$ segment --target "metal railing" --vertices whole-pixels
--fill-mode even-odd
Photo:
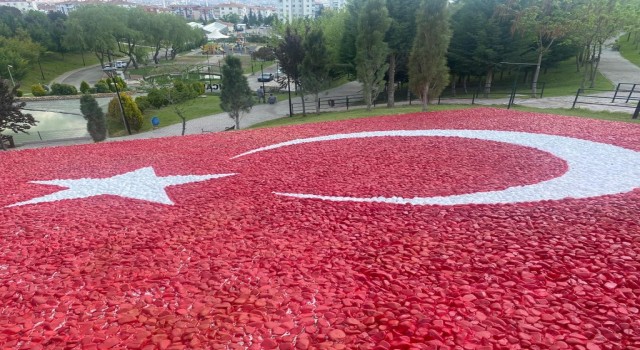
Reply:
[[[33,143],[65,140],[74,139],[89,139],[90,137],[86,129],[68,129],[64,130],[52,130],[30,131],[29,134],[20,133],[11,135],[15,141],[16,144]]]
[[[577,90],[571,109],[575,109],[577,104],[595,105],[624,108],[626,109],[633,110],[632,119],[638,119],[640,115],[640,84],[632,84],[620,83],[615,90],[610,90],[583,88]],[[626,86],[631,86],[631,88],[626,88]]]

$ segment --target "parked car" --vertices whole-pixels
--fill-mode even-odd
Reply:
[[[257,80],[259,82],[269,82],[273,80],[273,74],[271,73],[264,73],[259,76]]]

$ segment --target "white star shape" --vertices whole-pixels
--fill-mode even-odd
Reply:
[[[111,195],[170,205],[174,204],[165,191],[166,187],[236,175],[235,173],[206,175],[182,175],[158,177],[152,167],[145,167],[137,170],[107,178],[62,179],[45,181],[31,181],[31,183],[61,186],[67,189],[26,201],[13,204],[8,206],[9,207],[71,199],[85,198],[102,195]]]

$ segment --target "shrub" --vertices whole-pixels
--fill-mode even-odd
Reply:
[[[153,107],[157,109],[169,104],[169,102],[166,96],[167,96],[168,92],[166,89],[158,89],[154,88],[147,94],[148,101]]]
[[[22,97],[23,95],[23,91],[19,89],[17,90],[16,91],[16,96],[18,97]]]
[[[124,93],[120,93],[120,97],[122,101],[125,116],[130,127],[132,131],[139,131],[142,127],[144,123],[143,115],[133,99],[128,95]],[[117,96],[109,102],[108,108],[107,117],[113,120],[121,120],[120,108]]]
[[[135,103],[136,103],[141,112],[143,112],[151,107],[151,105],[147,96],[140,96],[135,99]]]
[[[54,95],[74,95],[78,93],[77,89],[73,85],[55,83],[51,86],[51,94]]]
[[[87,122],[87,129],[95,143],[106,139],[107,127],[103,111],[99,106],[93,96],[86,94],[80,98],[80,108],[83,115]]]
[[[203,83],[197,82],[195,82],[191,84],[193,89],[197,94],[197,96],[196,97],[205,93],[205,86]]]
[[[85,81],[82,81],[80,85],[80,91],[84,94],[88,93],[90,89],[90,85]]]
[[[45,96],[47,93],[43,86],[40,84],[39,84],[32,85],[31,90],[33,96]]]
[[[97,93],[106,93],[110,91],[109,88],[108,84],[103,80],[99,80],[95,85],[95,89]]]

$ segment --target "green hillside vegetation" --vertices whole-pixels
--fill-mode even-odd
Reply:
[[[640,33],[635,35],[632,35],[629,41],[627,35],[621,36],[618,40],[618,44],[620,45],[619,50],[622,56],[640,68]]]

